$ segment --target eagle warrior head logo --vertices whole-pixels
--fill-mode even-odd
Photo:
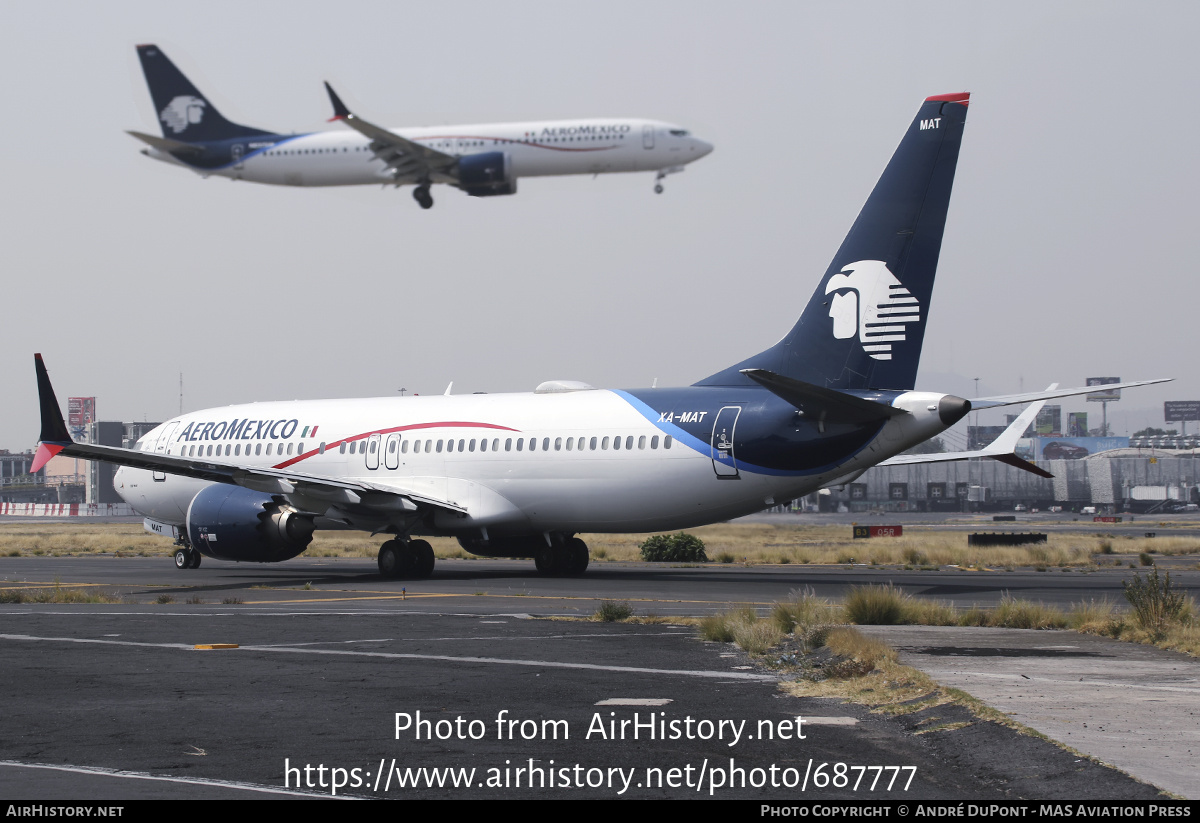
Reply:
[[[833,321],[832,335],[837,339],[847,339],[857,335],[865,351],[876,360],[891,360],[892,344],[905,341],[906,324],[920,321],[920,303],[890,271],[883,261],[865,260],[846,265],[839,274],[832,276],[827,283],[825,294],[837,292],[830,302],[829,315]]]
[[[207,102],[194,96],[182,95],[174,98],[160,113],[160,121],[176,135],[186,130],[190,124],[200,124]]]

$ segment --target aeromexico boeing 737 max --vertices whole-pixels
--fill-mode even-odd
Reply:
[[[136,47],[162,129],[162,138],[132,130],[128,133],[149,145],[142,152],[153,158],[189,168],[205,176],[214,175],[262,183],[299,186],[325,186],[371,184],[415,185],[414,198],[425,209],[432,207],[431,184],[450,184],[474,196],[514,195],[519,177],[656,171],[655,191],[662,193],[661,179],[711,152],[712,146],[674,124],[640,119],[592,119],[416,128],[388,130],[354,116],[326,83],[335,117],[357,131],[282,135],[228,122],[155,45]]]
[[[195,568],[203,555],[233,561],[283,561],[304,552],[316,527],[347,527],[392,535],[379,550],[379,567],[384,576],[427,576],[435,565],[431,547],[419,535],[455,535],[466,550],[486,556],[533,557],[542,573],[581,573],[589,553],[578,533],[660,531],[726,520],[850,480],[874,465],[992,457],[1046,475],[1010,452],[1037,407],[1029,409],[995,444],[977,452],[902,456],[903,451],[947,429],[974,408],[1035,402],[1095,390],[1080,388],[971,400],[913,389],[968,102],[966,93],[927,98],[794,328],[777,345],[685,388],[609,391],[569,382],[546,382],[533,393],[257,403],[189,413],[158,426],[130,449],[72,443],[39,354],[36,358],[43,430],[34,470],[56,453],[121,464],[114,481],[121,497],[149,517],[146,528],[177,537],[176,565]]]

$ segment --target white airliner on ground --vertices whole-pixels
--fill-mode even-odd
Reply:
[[[661,531],[726,520],[853,479],[873,465],[990,457],[1048,476],[1045,471],[1016,457],[1011,450],[1038,407],[1029,408],[993,445],[975,452],[902,456],[901,452],[942,432],[975,408],[1026,403],[1095,391],[1079,388],[971,400],[913,389],[968,102],[967,94],[928,97],[793,329],[777,345],[686,388],[610,391],[565,381],[546,382],[533,393],[257,403],[188,413],[160,425],[129,449],[72,443],[40,355],[35,356],[41,406],[41,440],[33,471],[56,453],[121,464],[114,481],[121,497],[147,516],[147,529],[177,538],[176,565],[196,568],[202,555],[233,561],[281,561],[304,552],[316,528],[346,527],[391,535],[378,552],[384,576],[428,576],[434,567],[433,551],[418,535],[452,535],[473,554],[533,558],[542,573],[580,574],[588,566],[588,550],[579,533]]]
[[[326,83],[336,119],[354,130],[285,135],[229,123],[155,45],[141,45],[137,49],[162,129],[161,137],[134,131],[128,133],[149,145],[142,152],[155,159],[186,167],[204,176],[214,175],[260,183],[297,186],[329,186],[371,184],[414,185],[414,197],[423,208],[433,207],[430,185],[441,183],[457,187],[472,196],[514,195],[520,177],[656,171],[655,191],[662,193],[662,179],[712,151],[712,146],[678,126],[664,122],[630,118],[603,118],[397,129],[385,129],[354,116]]]

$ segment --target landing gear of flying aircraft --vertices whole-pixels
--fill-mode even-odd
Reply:
[[[419,540],[405,542],[393,539],[386,542],[381,546],[378,556],[378,565],[380,573],[384,578],[397,579],[426,578],[432,574],[435,564],[435,557],[431,546],[427,541]]]
[[[429,209],[433,207],[434,203],[431,193],[429,184],[423,184],[416,187],[413,192],[413,196],[422,209]]]
[[[578,538],[571,538],[562,544],[544,547],[535,556],[535,565],[539,573],[548,576],[578,576],[585,572],[589,563],[589,553],[585,542]]]
[[[182,547],[177,549],[174,555],[174,559],[177,569],[194,569],[199,568],[202,558],[201,554],[189,548]]]
[[[657,174],[654,187],[655,194],[662,194],[664,190],[664,187],[661,182],[665,177],[668,172],[665,170],[660,170]]]
[[[663,185],[660,183],[655,183],[654,190],[657,195],[663,193],[664,189]]]

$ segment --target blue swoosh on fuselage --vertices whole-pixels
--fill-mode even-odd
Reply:
[[[739,470],[763,475],[804,477],[829,472],[856,456],[873,441],[883,427],[883,422],[862,425],[830,424],[822,433],[815,422],[797,416],[795,407],[766,390],[753,387],[690,387],[679,389],[617,390],[612,391],[664,433],[701,454],[712,456],[712,427],[721,409],[732,406],[742,408],[734,432],[734,459],[714,458]]]

